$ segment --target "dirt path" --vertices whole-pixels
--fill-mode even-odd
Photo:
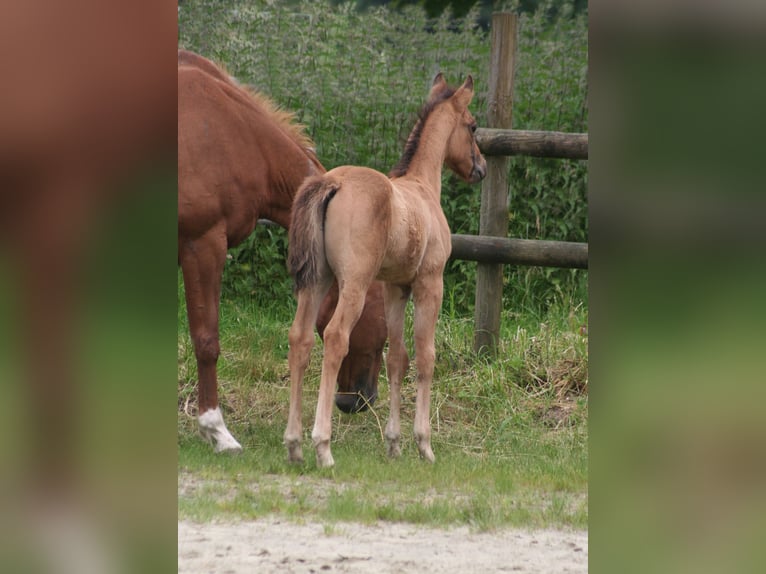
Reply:
[[[384,523],[368,526],[346,523],[326,527],[319,523],[296,524],[273,517],[249,522],[199,524],[188,521],[178,522],[178,572],[191,574],[288,573],[416,573],[420,574],[510,572],[537,573],[586,573],[588,568],[588,537],[585,531],[538,530],[534,531],[511,530],[489,533],[472,533],[465,527],[441,530],[406,524]]]

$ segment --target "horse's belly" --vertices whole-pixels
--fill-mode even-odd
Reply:
[[[389,283],[399,285],[408,285],[412,283],[416,275],[416,271],[410,269],[406,269],[398,266],[391,266],[387,267],[383,266],[379,271],[376,279]]]

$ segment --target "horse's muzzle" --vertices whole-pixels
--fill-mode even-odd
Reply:
[[[355,393],[336,393],[335,398],[336,406],[343,412],[353,414],[366,411],[371,406],[374,404],[377,398],[377,392],[374,392],[370,397],[361,392],[357,392]]]
[[[487,173],[487,168],[486,161],[485,161],[475,163],[471,172],[470,177],[470,183],[477,183],[484,179]]]

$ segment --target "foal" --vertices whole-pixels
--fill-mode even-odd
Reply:
[[[302,461],[301,436],[301,397],[302,381],[314,340],[313,327],[322,299],[336,277],[340,292],[335,312],[324,332],[324,353],[318,402],[312,437],[320,468],[334,465],[330,447],[333,387],[342,361],[348,350],[349,333],[359,319],[368,285],[377,278],[384,282],[384,297],[389,346],[386,362],[390,388],[390,415],[385,431],[389,457],[400,455],[400,423],[401,383],[408,360],[403,340],[405,306],[411,294],[415,305],[414,331],[417,374],[417,396],[414,434],[421,457],[431,462],[435,461],[430,442],[430,391],[435,360],[434,333],[443,293],[443,270],[451,251],[450,231],[440,203],[442,165],[446,163],[451,170],[471,184],[480,181],[486,175],[486,164],[475,141],[476,122],[467,108],[473,97],[473,81],[470,75],[458,90],[448,87],[441,73],[434,80],[428,100],[407,142],[403,156],[389,177],[366,167],[343,166],[306,180],[295,197],[290,228],[288,266],[296,284],[297,312],[289,332],[291,393],[288,423],[284,438],[290,461]]]

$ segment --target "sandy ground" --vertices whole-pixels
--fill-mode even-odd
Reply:
[[[280,573],[431,573],[461,573],[512,572],[535,573],[585,573],[588,569],[588,536],[586,531],[525,530],[506,530],[489,533],[472,533],[465,527],[441,530],[406,524],[386,523],[370,526],[347,523],[328,526],[316,523],[297,524],[276,518],[266,518],[248,522],[200,524],[188,521],[178,522],[178,572],[199,574]]]

